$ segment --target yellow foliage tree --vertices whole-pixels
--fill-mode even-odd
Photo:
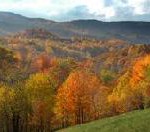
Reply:
[[[39,126],[39,130],[41,130],[50,131],[51,127],[50,129],[53,114],[54,96],[55,82],[52,80],[50,78],[47,74],[42,73],[38,73],[34,75],[31,75],[29,79],[27,80],[26,85],[26,91],[28,95],[28,98],[31,104],[33,112],[32,117],[31,124],[33,124],[37,125],[38,128]]]

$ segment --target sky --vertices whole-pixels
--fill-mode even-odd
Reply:
[[[15,13],[23,15],[29,17],[37,17],[49,19],[57,21],[67,21],[81,19],[95,19],[103,21],[150,21],[150,0],[0,0],[0,11],[6,11]]]

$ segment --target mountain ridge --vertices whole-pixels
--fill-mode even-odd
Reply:
[[[65,38],[69,39],[73,37],[89,37],[97,39],[106,39],[113,38],[125,40],[131,43],[150,43],[150,22],[136,21],[131,21],[111,22],[105,22],[97,20],[92,19],[84,20],[85,19],[76,20],[65,22],[56,22],[54,21],[41,18],[34,18],[24,17],[24,16],[9,12],[0,12],[0,35],[6,35],[22,31],[27,29],[42,28],[48,30],[48,31],[57,35],[61,38]]]

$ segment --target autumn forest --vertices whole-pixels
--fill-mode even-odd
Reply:
[[[150,107],[150,46],[145,44],[131,44],[128,42],[114,38],[103,40],[94,39],[83,36],[76,36],[69,39],[62,39],[55,35],[43,29],[31,29],[18,33],[0,37],[0,132],[49,132],[54,131],[78,124],[81,124],[100,119],[125,113],[134,110],[142,110]]]

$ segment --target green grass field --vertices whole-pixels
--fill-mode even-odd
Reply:
[[[136,111],[128,113],[113,117],[103,119],[91,122],[91,123],[84,124],[82,125],[78,125],[64,129],[63,129],[58,132],[150,132],[150,109],[148,109],[146,110]]]

